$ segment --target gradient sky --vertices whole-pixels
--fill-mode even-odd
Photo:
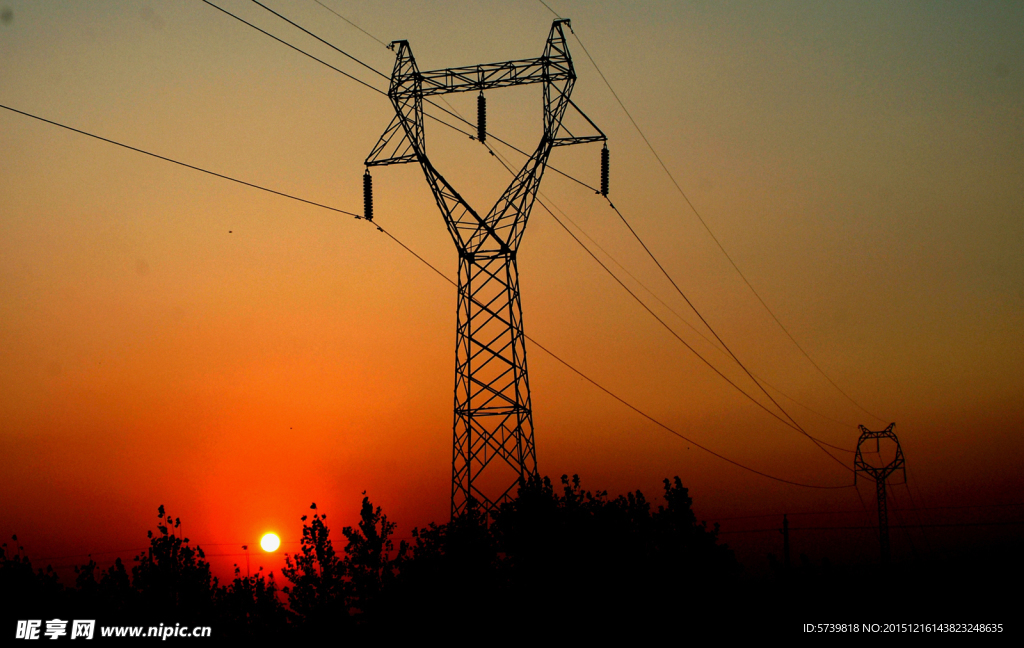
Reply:
[[[573,99],[610,136],[612,198],[704,315],[751,370],[803,404],[779,400],[813,435],[852,449],[860,422],[876,430],[895,420],[919,506],[1019,502],[1024,435],[1024,3],[556,2],[688,196],[755,288],[819,365],[878,421],[853,405],[815,371],[756,300],[646,148],[574,38],[568,42],[579,74]],[[184,521],[190,538],[230,550],[272,528],[289,542],[300,537],[299,518],[314,500],[336,525],[354,523],[362,490],[408,533],[412,526],[448,518],[456,297],[453,288],[367,223],[190,171],[0,110],[0,536],[16,534],[35,558],[142,547],[159,503]],[[0,23],[0,103],[205,168],[360,213],[362,163],[393,114],[389,101],[197,1],[0,1],[10,18]],[[656,323],[538,206],[519,254],[525,324],[531,336],[613,391],[698,442],[761,471],[812,484],[847,485],[851,474],[739,395]],[[802,490],[746,473],[658,429],[530,345],[529,358],[539,465],[543,474],[581,473],[586,488],[659,495],[661,478],[680,474],[702,519],[761,513],[861,509],[854,490]],[[323,2],[385,42],[407,38],[422,70],[540,56],[553,15],[537,2]],[[419,169],[409,165],[374,170],[378,221],[452,277],[456,254]],[[541,192],[691,324],[693,316],[603,201],[567,179],[549,172]],[[428,149],[437,167],[478,207],[487,209],[509,179],[480,145],[428,121]],[[392,53],[310,0],[267,3],[381,71],[391,73]],[[489,92],[489,130],[527,150],[540,135],[540,90],[534,86]],[[220,0],[219,4],[379,88],[385,81],[243,0]],[[748,390],[755,389],[723,356],[641,289],[639,293],[688,342]],[[593,185],[598,182],[598,145],[556,149],[550,163]],[[473,114],[473,95],[448,98],[464,114]],[[217,557],[218,574],[238,557]]]

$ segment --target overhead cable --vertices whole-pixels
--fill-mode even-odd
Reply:
[[[835,389],[860,410],[878,420],[885,421],[862,406],[841,388],[835,382],[818,364],[799,343],[759,294],[724,247],[683,189],[626,107],[578,35],[572,30],[573,35],[589,60],[635,129],[686,203],[691,209],[717,246],[750,290],[776,323],[810,363]],[[538,1],[556,17],[562,17],[543,0]]]
[[[800,487],[816,489],[843,489],[852,487],[852,484],[830,486],[803,483],[778,477],[752,468],[727,457],[689,438],[656,419],[603,386],[532,338],[527,335],[529,341],[557,361],[608,395],[665,430],[718,458],[742,469],[772,480]],[[156,154],[47,119],[0,104],[0,108],[135,152],[276,195],[338,213],[354,216],[358,219],[363,220],[358,214],[244,181],[222,174]],[[377,222],[365,221],[370,223],[451,285],[456,283]],[[485,304],[475,302],[482,308],[488,308]]]

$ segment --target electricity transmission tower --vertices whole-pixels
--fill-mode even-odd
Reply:
[[[488,512],[510,498],[520,479],[536,473],[536,456],[516,256],[552,147],[607,140],[604,135],[569,99],[576,77],[562,28],[570,23],[561,19],[553,22],[542,57],[421,72],[406,40],[392,42],[398,53],[388,92],[396,114],[365,161],[366,167],[419,162],[459,254],[451,506],[453,518],[474,501]],[[470,206],[429,160],[426,152],[423,99],[450,93],[480,91],[536,83],[543,83],[543,134],[538,146],[492,208],[483,215]],[[575,136],[562,127],[562,119],[570,106],[596,131],[595,135]],[[481,95],[478,105],[478,139],[485,139],[485,104]],[[366,168],[367,218],[372,219],[371,182]],[[605,177],[607,154],[602,158]]]
[[[904,482],[906,478],[904,456],[899,441],[893,430],[895,423],[891,423],[884,431],[871,431],[862,425],[858,426],[861,431],[855,455],[855,485],[857,473],[865,473],[876,482],[880,548],[880,555],[882,564],[888,564],[890,555],[886,492],[886,479],[898,470],[903,470]],[[878,464],[882,464],[881,453],[881,439],[889,439],[895,446],[895,453],[893,459],[883,465],[875,465],[865,460],[862,451],[863,444],[868,441],[875,440],[876,448],[875,453],[879,455]]]

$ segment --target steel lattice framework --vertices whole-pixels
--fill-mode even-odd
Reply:
[[[887,512],[886,487],[886,480],[898,470],[903,470],[904,482],[906,478],[904,455],[898,439],[894,431],[895,423],[891,423],[884,431],[871,431],[862,425],[858,426],[861,432],[855,455],[855,484],[857,474],[865,473],[875,481],[877,494],[880,549],[881,562],[886,565],[889,561],[889,534]],[[887,439],[895,444],[895,454],[893,460],[882,466],[875,466],[865,460],[862,453],[862,444],[874,439],[876,443],[876,453],[880,453],[881,439]]]
[[[536,455],[516,255],[551,151],[556,146],[602,141],[607,138],[569,99],[576,77],[562,28],[570,23],[561,19],[553,22],[542,57],[420,72],[407,41],[395,41],[390,46],[398,51],[388,93],[396,114],[366,160],[367,167],[414,162],[420,163],[459,255],[451,507],[453,518],[474,501],[488,512],[510,498],[520,479],[536,473]],[[423,97],[543,83],[543,135],[538,146],[489,212],[483,215],[474,210],[431,163],[426,153]],[[570,105],[598,134],[578,137],[562,127],[563,118]]]

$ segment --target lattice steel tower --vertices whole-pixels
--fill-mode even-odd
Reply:
[[[862,472],[868,475],[876,482],[880,547],[880,559],[883,564],[887,564],[890,558],[889,535],[887,512],[886,487],[886,479],[898,470],[903,470],[904,483],[906,479],[904,456],[898,439],[893,430],[895,423],[891,423],[884,431],[871,431],[862,425],[858,426],[861,431],[855,455],[855,485],[857,475]],[[862,447],[864,443],[874,439],[876,443],[876,454],[880,454],[877,466],[865,460],[862,453]],[[895,446],[895,453],[893,459],[882,465],[881,452],[881,439],[889,439]]]
[[[396,114],[366,160],[366,167],[415,162],[421,165],[459,255],[451,507],[453,517],[462,512],[472,499],[488,512],[512,496],[520,478],[536,473],[536,456],[516,256],[552,147],[605,140],[605,136],[569,99],[576,77],[563,32],[569,20],[556,20],[552,25],[542,57],[421,72],[406,40],[392,42],[398,53],[388,93]],[[490,211],[480,216],[432,164],[426,153],[423,104],[424,97],[530,84],[543,83],[543,133],[540,143]],[[561,127],[564,114],[571,105],[598,134],[576,137]],[[480,139],[484,138],[485,103],[479,100]]]

